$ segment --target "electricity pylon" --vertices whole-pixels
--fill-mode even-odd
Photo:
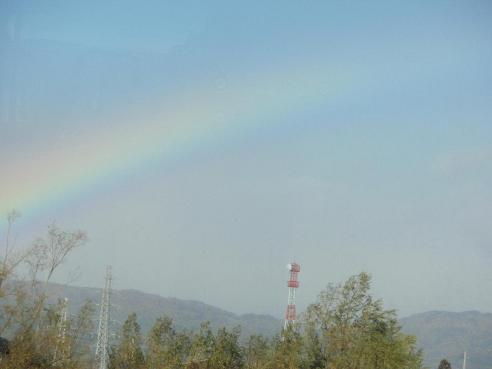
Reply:
[[[110,306],[111,285],[112,277],[112,273],[111,266],[108,266],[106,271],[105,286],[102,292],[100,310],[97,340],[95,355],[95,369],[107,369],[108,367],[109,351],[108,353],[109,345],[109,328]]]

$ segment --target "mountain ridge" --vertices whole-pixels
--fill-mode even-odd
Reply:
[[[451,364],[453,368],[461,368],[465,350],[467,354],[467,369],[489,369],[492,365],[492,313],[471,310],[460,312],[454,312],[437,310],[414,314],[400,319],[404,332],[416,336],[418,346],[424,350],[425,365],[430,368],[437,368],[441,359],[447,359]]]
[[[437,368],[441,359],[445,358],[451,362],[453,368],[461,368],[464,350],[468,353],[468,369],[490,369],[492,362],[492,313],[471,310],[459,312],[432,310],[409,315],[399,319],[405,333],[416,335],[418,347],[423,349],[424,361],[427,368],[432,369]],[[221,327],[231,328],[241,326],[242,340],[253,334],[260,334],[270,337],[280,332],[282,328],[282,320],[266,314],[236,314],[200,301],[161,296],[136,289],[112,290],[112,316],[115,322],[112,328],[116,332],[131,311],[136,313],[144,335],[148,332],[158,317],[166,315],[172,318],[177,330],[198,330],[202,322],[209,321],[212,329],[216,330]],[[93,287],[77,287],[52,283],[47,286],[47,293],[52,296],[51,303],[62,297],[68,297],[71,314],[75,313],[87,299],[97,304],[101,295],[101,289]]]
[[[147,333],[159,316],[166,315],[173,319],[176,329],[181,330],[197,330],[203,322],[209,321],[213,330],[222,327],[231,328],[240,326],[243,338],[253,334],[261,334],[267,336],[272,336],[280,332],[282,325],[281,320],[267,314],[237,314],[197,300],[180,299],[173,297],[165,297],[135,289],[114,289],[112,293],[112,316],[119,326],[131,312],[136,312],[143,334]],[[47,292],[50,297],[50,302],[54,302],[59,298],[68,298],[71,313],[76,313],[85,301],[89,300],[98,305],[101,295],[101,288],[72,286],[50,283],[47,287]]]

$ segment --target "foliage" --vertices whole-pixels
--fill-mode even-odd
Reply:
[[[175,339],[176,333],[172,325],[172,319],[166,317],[162,317],[157,319],[155,324],[149,333],[147,341],[148,348],[147,351],[147,365],[149,369],[155,369],[163,367],[172,368],[175,357],[177,357]]]
[[[318,301],[308,307],[305,320],[311,335],[317,334],[320,338],[313,342],[320,345],[326,367],[333,369],[412,369],[421,367],[421,354],[415,348],[415,338],[402,333],[394,311],[387,311],[382,308],[382,302],[373,298],[369,293],[370,285],[370,276],[364,272],[348,279],[345,283],[337,286],[329,285],[320,295]]]
[[[440,363],[438,369],[452,369],[451,365],[446,359],[442,359]]]
[[[239,369],[243,367],[243,354],[238,341],[240,334],[240,329],[236,328],[229,332],[225,328],[221,328],[217,333],[214,340],[214,344],[209,363],[209,367],[216,369]]]
[[[273,353],[271,358],[265,368],[272,369],[298,369],[301,365],[302,338],[297,326],[289,325],[282,333],[273,339]]]
[[[244,350],[245,362],[246,367],[250,369],[259,369],[264,367],[269,359],[270,349],[270,344],[268,339],[260,335],[252,335],[249,339]]]
[[[92,309],[90,303],[84,305],[75,319],[65,314],[65,300],[52,304],[48,303],[45,287],[57,269],[71,251],[86,241],[87,237],[83,231],[68,232],[60,230],[55,224],[49,225],[46,238],[40,238],[30,247],[23,249],[17,248],[11,233],[15,221],[20,214],[14,211],[7,215],[7,228],[3,255],[0,266],[0,335],[8,338],[8,354],[1,359],[1,368],[80,368],[87,360],[86,344],[80,339],[92,329],[91,319]],[[43,275],[44,283],[38,281]]]
[[[110,369],[422,369],[421,354],[415,348],[415,338],[402,333],[394,312],[383,309],[381,301],[370,296],[370,276],[362,273],[337,286],[330,285],[320,294],[318,300],[309,306],[302,320],[289,326],[271,339],[255,334],[242,344],[240,327],[212,329],[209,322],[204,322],[197,331],[177,330],[172,319],[166,316],[158,317],[144,340],[136,312],[129,314],[119,333],[117,341],[110,351]],[[9,342],[1,338],[0,368],[12,369],[35,368],[93,369],[93,351],[84,339],[94,328],[92,322],[94,308],[90,301],[83,305],[75,319],[66,314],[66,300],[49,303],[46,286],[59,266],[74,248],[88,240],[84,232],[66,232],[53,225],[49,226],[46,237],[37,239],[30,248],[19,252],[11,242],[12,226],[18,214],[14,212],[8,216],[7,243],[0,265],[0,335],[9,338]],[[20,283],[17,271],[20,265],[25,266],[28,283]],[[450,369],[444,360],[438,369]]]
[[[144,356],[142,348],[142,338],[139,325],[137,321],[137,317],[135,313],[131,313],[122,326],[120,334],[121,336],[121,340],[115,350],[115,354],[112,359],[111,367],[122,369],[135,369],[144,368]]]

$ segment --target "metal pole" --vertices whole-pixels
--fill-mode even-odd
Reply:
[[[105,286],[102,292],[101,301],[99,322],[95,356],[95,369],[107,369],[108,366],[109,333],[109,325],[110,303],[112,273],[111,266],[108,266],[106,271]]]

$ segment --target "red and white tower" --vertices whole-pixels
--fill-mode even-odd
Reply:
[[[300,265],[294,262],[287,265],[287,267],[290,273],[290,278],[287,284],[289,290],[288,301],[285,319],[284,329],[286,329],[288,325],[293,323],[296,319],[296,307],[295,303],[296,289],[299,287],[298,274],[300,271]]]

